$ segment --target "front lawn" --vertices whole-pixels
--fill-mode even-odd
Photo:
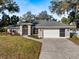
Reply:
[[[76,44],[79,45],[79,38],[78,38],[75,36],[73,36],[73,37],[68,40],[70,40]]]
[[[39,57],[41,47],[41,43],[39,42],[38,42],[31,40],[18,36],[14,36],[6,35],[8,36],[3,35],[5,36],[0,36],[0,59],[38,59]]]

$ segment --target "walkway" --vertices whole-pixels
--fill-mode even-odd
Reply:
[[[27,38],[33,40],[40,42],[42,42],[42,39],[38,39],[27,36],[22,36],[25,38]]]

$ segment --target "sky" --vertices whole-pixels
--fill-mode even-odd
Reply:
[[[36,14],[41,13],[39,12],[46,10],[49,14],[50,12],[48,6],[50,5],[50,1],[52,0],[16,0],[16,2],[19,6],[20,7],[20,11],[19,15],[22,15],[27,12],[30,11],[34,14]]]
[[[52,0],[15,0],[18,5],[19,5],[20,11],[19,13],[15,13],[16,15],[21,16],[29,11],[33,12],[31,13],[37,15],[38,14],[42,11],[47,11],[49,15],[50,13],[54,18],[59,20],[64,16],[66,15],[64,15],[60,17],[55,14],[52,14],[49,9],[48,6],[50,6],[50,1]]]

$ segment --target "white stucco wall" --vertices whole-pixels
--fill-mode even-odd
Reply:
[[[28,35],[31,35],[31,25],[28,25]]]
[[[70,36],[70,29],[65,29],[65,38],[69,38]]]
[[[21,36],[22,34],[22,26],[20,26],[20,28],[18,32]]]
[[[10,29],[7,29],[7,32],[10,33]]]
[[[42,38],[43,36],[43,29],[38,29],[38,38]]]
[[[20,28],[16,29],[16,31],[17,33],[22,35],[21,31],[20,33]]]

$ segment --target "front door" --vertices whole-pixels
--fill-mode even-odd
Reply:
[[[27,35],[28,33],[28,26],[27,25],[23,25],[23,35]]]
[[[60,29],[60,37],[65,37],[65,29]]]

